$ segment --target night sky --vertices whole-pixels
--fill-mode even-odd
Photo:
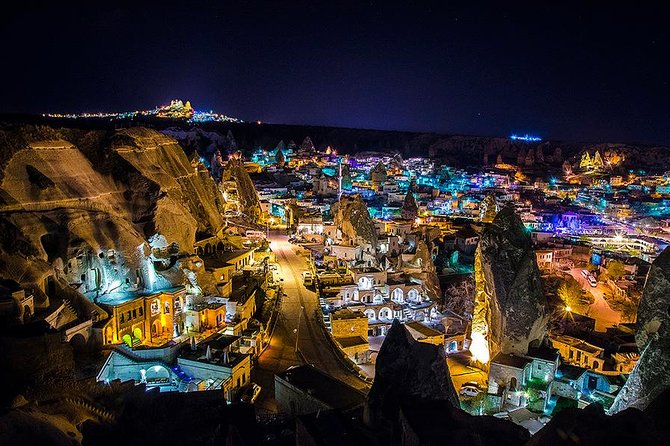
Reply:
[[[0,84],[1,112],[48,112],[121,111],[152,108],[173,98],[189,99],[197,109],[211,109],[244,119],[277,123],[310,124],[503,136],[529,132],[550,139],[670,143],[670,8],[619,2],[556,1],[506,2],[504,6],[472,1],[362,2],[332,1],[217,1],[147,2],[125,2],[48,2],[40,4],[26,0],[0,14],[0,39],[3,59]]]

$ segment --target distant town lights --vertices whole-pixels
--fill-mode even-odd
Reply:
[[[529,135],[530,134],[521,135],[511,134],[510,139],[518,141],[531,142],[538,142],[542,140],[540,137]]]

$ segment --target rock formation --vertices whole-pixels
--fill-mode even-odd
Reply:
[[[245,169],[242,160],[237,157],[231,157],[224,168],[222,176],[222,184],[225,183],[232,185],[230,200],[236,202],[239,206],[239,210],[254,221],[260,216],[261,212],[260,204],[256,190],[248,173]]]
[[[582,446],[625,445],[631,444],[642,445],[650,445],[667,444],[670,439],[669,419],[670,411],[670,396],[667,392],[653,401],[648,410],[642,411],[632,408],[623,411],[612,416],[607,416],[602,407],[597,402],[582,409],[572,408],[565,409],[554,415],[550,421],[527,442],[525,446],[567,446],[578,445]]]
[[[487,195],[481,203],[480,202],[479,211],[480,221],[484,223],[491,223],[494,219],[497,214],[498,210],[498,205],[494,195]]]
[[[36,305],[44,301],[47,280],[63,290],[74,284],[79,291],[100,293],[142,288],[150,290],[154,284],[180,285],[184,278],[177,264],[177,253],[192,253],[196,234],[215,234],[223,225],[221,196],[207,171],[193,167],[181,147],[171,138],[152,130],[137,128],[114,131],[89,131],[28,126],[12,126],[0,131],[0,226],[8,230],[0,240],[0,276],[14,280],[36,292]]]
[[[613,414],[629,407],[643,409],[662,392],[670,387],[670,319],[670,248],[666,248],[653,262],[648,274],[637,312],[636,341],[641,355],[630,377],[617,396],[610,410]]]
[[[275,163],[279,168],[283,168],[285,164],[285,157],[281,148],[278,148],[275,154]]]
[[[386,181],[387,177],[387,172],[386,168],[381,161],[370,171],[370,179],[372,183],[378,186],[382,182]]]
[[[354,245],[369,244],[375,249],[377,245],[377,237],[375,225],[369,214],[367,206],[359,194],[350,196],[343,196],[340,201],[332,205],[331,212],[335,226],[340,230],[343,243]]]
[[[315,148],[313,143],[310,137],[306,136],[302,143],[300,147],[300,151],[306,153],[311,153],[315,152]]]
[[[548,317],[546,309],[547,302],[542,290],[540,275],[530,237],[513,207],[509,206],[504,208],[498,213],[490,227],[482,235],[475,254],[475,277],[476,289],[475,306],[472,324],[472,339],[471,352],[480,362],[485,363],[499,352],[521,354],[526,354],[531,343],[542,341],[546,333],[546,326]]]
[[[369,394],[366,410],[370,424],[375,424],[384,419],[396,419],[400,401],[406,398],[415,398],[425,400],[446,400],[455,407],[459,407],[459,401],[451,380],[445,356],[444,350],[434,345],[416,341],[402,324],[396,319],[389,330],[378,354],[375,369],[375,379]]]
[[[413,220],[417,218],[418,214],[418,206],[415,199],[413,194],[411,188],[409,189],[405,197],[401,210],[401,215],[403,219]]]
[[[379,444],[426,444],[455,445],[471,444],[484,445],[522,445],[530,436],[525,429],[508,421],[486,416],[471,416],[462,410],[452,382],[443,349],[437,346],[416,341],[398,320],[394,320],[383,343],[376,361],[374,382],[369,394],[364,417],[367,426],[374,432]]]
[[[433,301],[437,301],[441,295],[439,279],[436,270],[428,244],[423,239],[419,239],[417,242],[415,255],[410,262],[411,265],[421,268],[421,273],[415,275],[423,284],[429,296]]]

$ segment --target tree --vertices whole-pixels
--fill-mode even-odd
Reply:
[[[456,284],[452,284],[445,292],[445,308],[463,317],[470,319],[474,310],[475,287],[474,278],[471,276],[466,279]]]
[[[570,277],[562,281],[558,288],[557,293],[559,297],[563,302],[566,307],[573,307],[577,306],[582,295],[582,287],[574,278]]]
[[[607,273],[609,277],[613,280],[618,280],[626,274],[625,265],[621,261],[615,260],[609,262],[607,266]]]

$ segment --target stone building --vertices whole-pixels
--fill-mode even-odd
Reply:
[[[99,297],[97,303],[110,314],[110,318],[96,328],[100,332],[103,345],[122,343],[132,346],[143,344],[165,343],[183,331],[184,327],[185,291],[184,287],[177,287],[161,291],[144,294],[135,292],[111,293]]]

